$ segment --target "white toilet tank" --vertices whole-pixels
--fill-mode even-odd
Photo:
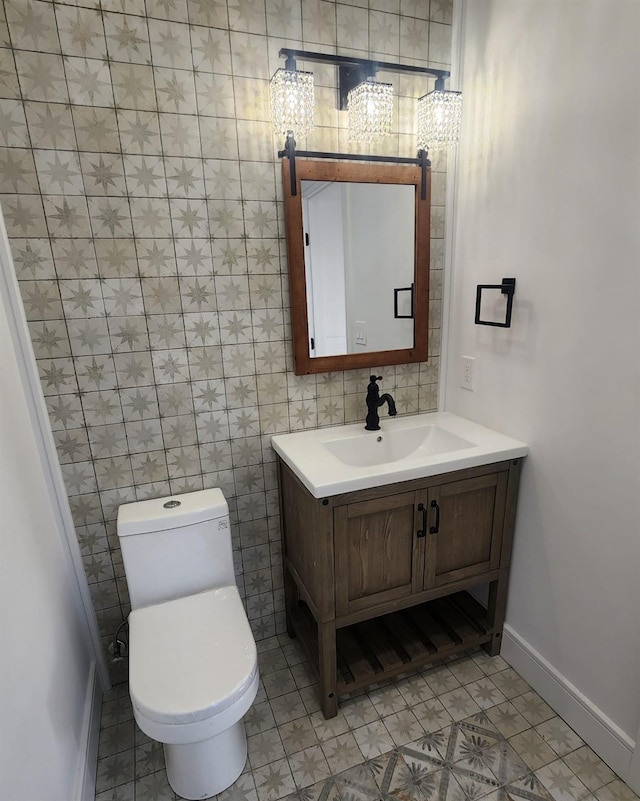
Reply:
[[[118,510],[117,529],[122,553],[132,609],[156,604],[197,593],[208,589],[235,584],[228,506],[221,489],[209,489],[175,496],[121,505]]]

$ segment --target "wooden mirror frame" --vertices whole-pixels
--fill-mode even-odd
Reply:
[[[296,159],[296,195],[291,195],[290,159],[284,157],[282,167],[289,280],[295,374],[302,375],[427,361],[428,353],[429,268],[430,264],[430,201],[431,179],[430,168],[427,168],[427,188],[425,200],[421,197],[422,171],[419,165],[397,166],[365,163],[331,162]],[[304,250],[301,180],[413,185],[415,189],[414,324],[414,344],[412,348],[316,357],[310,357]]]

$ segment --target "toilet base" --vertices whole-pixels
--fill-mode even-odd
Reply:
[[[176,794],[192,801],[209,798],[223,791],[236,781],[244,769],[247,756],[247,741],[242,719],[212,738],[198,742],[181,744],[164,744],[164,749],[167,777],[170,785]]]

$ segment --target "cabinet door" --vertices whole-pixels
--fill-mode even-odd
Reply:
[[[499,568],[507,481],[507,474],[503,472],[440,485],[429,490],[427,502],[428,519],[426,539],[426,557],[424,575],[424,588],[429,589],[484,573]],[[437,524],[438,531],[432,533]]]
[[[415,496],[413,492],[338,507],[334,512],[334,533],[336,596],[336,615],[344,615],[400,598],[404,598],[420,590],[422,583],[421,569],[423,562],[417,556],[420,541],[416,536],[418,526],[415,508]]]

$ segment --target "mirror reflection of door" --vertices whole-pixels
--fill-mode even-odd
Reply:
[[[413,320],[394,318],[394,289],[411,286],[414,279],[415,245],[415,189],[411,185],[302,180],[303,223],[305,236],[305,265],[310,346],[311,357],[411,348],[415,345]]]
[[[307,293],[307,309],[309,324],[310,354],[317,357],[343,354],[347,352],[347,331],[344,252],[343,229],[343,209],[341,185],[333,182],[302,181],[302,196],[305,243],[305,266]]]

